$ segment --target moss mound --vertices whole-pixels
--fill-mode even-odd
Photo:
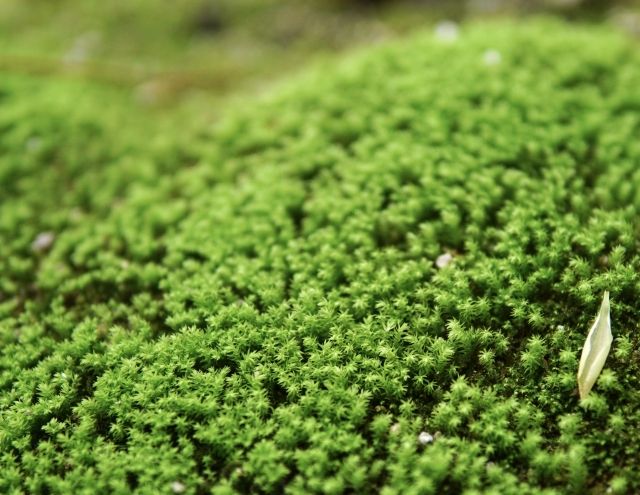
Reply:
[[[183,141],[138,115],[121,96],[76,83],[0,78],[0,486],[2,493],[394,493],[628,493],[640,491],[640,410],[638,341],[640,169],[640,54],[635,46],[605,30],[542,23],[465,28],[457,42],[442,42],[429,35],[352,58],[326,75],[309,76],[246,112],[238,111],[213,131],[197,131]],[[578,400],[576,378],[579,352],[604,290],[611,291],[614,344],[603,373],[587,400]]]

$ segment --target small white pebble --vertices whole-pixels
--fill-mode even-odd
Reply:
[[[436,266],[440,269],[444,268],[450,264],[453,260],[453,257],[451,253],[444,253],[437,257],[437,258],[435,262]]]
[[[496,50],[491,49],[485,51],[483,55],[483,61],[485,65],[490,66],[494,66],[499,65],[502,61],[502,57],[500,52]]]
[[[459,29],[458,25],[454,22],[450,21],[442,21],[436,25],[435,32],[435,37],[441,41],[448,42],[453,42],[457,40],[459,36]]]
[[[55,239],[55,235],[51,232],[43,232],[38,234],[34,241],[32,242],[31,247],[33,251],[39,252],[43,252],[49,249],[52,245]]]
[[[179,494],[183,493],[186,489],[186,486],[181,482],[179,481],[175,481],[171,483],[171,489],[175,494]]]
[[[426,445],[432,443],[434,440],[434,436],[424,431],[419,434],[418,438],[418,442],[422,445]]]
[[[390,433],[395,435],[399,433],[401,428],[399,423],[396,423],[392,425],[390,429]]]

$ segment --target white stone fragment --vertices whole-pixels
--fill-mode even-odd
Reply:
[[[177,481],[175,481],[171,483],[171,490],[172,490],[174,494],[181,494],[185,492],[186,488],[186,487],[183,482]]]
[[[447,252],[448,253],[444,253],[437,257],[436,262],[435,260],[436,267],[440,269],[444,268],[450,264],[453,260],[453,258],[452,254]]]
[[[456,41],[459,37],[459,29],[458,25],[454,22],[450,21],[442,21],[436,25],[435,31],[435,35],[438,40],[445,42],[452,42]]]
[[[36,252],[43,252],[49,249],[52,245],[55,239],[55,235],[51,232],[43,232],[39,234],[34,240],[31,245],[32,250]]]
[[[423,431],[419,434],[418,438],[418,442],[422,445],[426,445],[432,443],[434,440],[434,436],[429,433]]]
[[[490,66],[494,66],[499,65],[502,61],[502,56],[500,52],[494,49],[490,49],[485,51],[483,55],[483,61],[485,65]]]

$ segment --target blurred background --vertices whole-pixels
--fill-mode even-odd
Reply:
[[[214,110],[234,95],[260,92],[311,62],[348,50],[404,36],[416,30],[428,28],[445,19],[460,22],[472,19],[542,15],[559,16],[570,20],[595,23],[608,22],[640,38],[640,0],[285,0],[0,0],[0,71],[50,77],[72,77],[124,88],[142,106],[163,110],[206,102]]]

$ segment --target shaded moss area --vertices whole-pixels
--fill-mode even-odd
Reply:
[[[457,41],[443,42],[430,33],[360,55],[302,77],[266,100],[236,111],[212,130],[177,122],[157,122],[137,111],[125,94],[89,84],[3,76],[0,87],[0,491],[11,493],[554,493],[634,493],[640,489],[638,323],[639,104],[640,58],[637,47],[610,31],[542,21],[531,24],[466,26]],[[605,289],[611,292],[614,345],[602,375],[587,400],[579,402],[575,377],[582,343]]]
[[[280,80],[304,67],[309,61],[331,56],[357,46],[366,46],[398,38],[446,19],[458,22],[508,16],[522,17],[537,14],[557,15],[574,21],[609,22],[636,36],[640,35],[640,0],[304,0],[173,0],[170,5],[158,0],[113,0],[106,2],[67,0],[4,0],[0,6],[0,69],[24,74],[61,75],[131,88],[140,100],[151,106],[170,107],[185,104],[205,92],[210,106],[217,106],[226,95],[261,91],[269,82]]]

